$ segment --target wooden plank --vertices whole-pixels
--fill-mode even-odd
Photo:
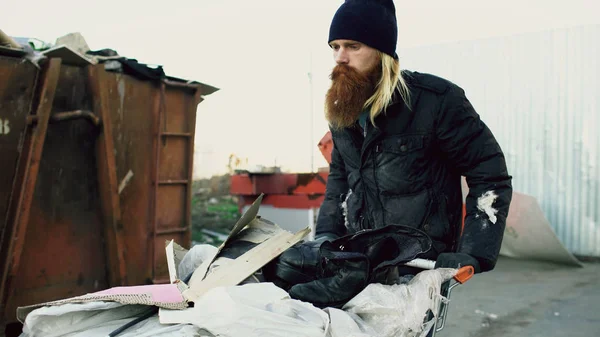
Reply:
[[[37,97],[37,107],[35,113],[38,117],[38,123],[27,127],[21,155],[18,164],[16,177],[22,177],[22,181],[16,181],[13,187],[6,219],[6,227],[3,233],[1,245],[8,246],[6,262],[3,267],[0,288],[0,303],[5,303],[11,288],[11,280],[17,273],[24,245],[29,219],[29,213],[32,203],[49,120],[60,73],[61,59],[50,59],[43,69],[39,84],[40,91]]]
[[[278,233],[229,263],[220,267],[213,272],[209,274],[201,281],[196,283],[190,282],[189,289],[183,292],[183,296],[189,301],[194,301],[211,289],[220,286],[232,286],[237,285],[263,266],[289,248],[301,240],[310,232],[310,228],[306,228],[294,234],[284,231]]]
[[[103,86],[105,69],[103,65],[88,66],[88,79],[94,104],[94,110],[101,120],[102,130],[97,140],[96,154],[98,169],[97,173],[102,211],[105,227],[106,252],[109,268],[109,282],[111,287],[127,284],[127,278],[124,254],[123,230],[121,222],[121,216],[118,181],[117,183],[116,161],[114,153],[114,145],[111,119],[111,115],[107,107],[108,94]]]

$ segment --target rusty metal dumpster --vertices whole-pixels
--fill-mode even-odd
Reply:
[[[4,331],[4,326],[16,322],[15,309],[19,306],[78,295],[119,285],[132,285],[168,282],[168,273],[164,255],[165,240],[173,239],[184,246],[190,244],[191,217],[190,212],[196,108],[203,98],[219,89],[207,85],[164,76],[159,79],[145,79],[122,72],[107,71],[104,64],[70,64],[59,58],[49,58],[39,69],[19,56],[4,56],[0,55],[0,336]]]

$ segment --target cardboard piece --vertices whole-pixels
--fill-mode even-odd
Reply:
[[[177,271],[180,263],[185,255],[188,251],[188,250],[179,245],[172,240],[167,242],[166,247],[166,256],[170,279],[170,283],[176,283],[180,277]]]
[[[234,260],[230,263],[222,266],[207,275],[205,279],[194,282],[193,277],[190,283],[189,288],[183,292],[183,296],[189,301],[194,301],[205,293],[213,288],[223,286],[232,286],[237,285],[280,254],[284,251],[303,239],[310,231],[309,227],[294,234],[285,231],[281,232],[263,242]]]
[[[115,302],[130,305],[138,304],[145,305],[151,305],[166,309],[179,310],[189,307],[182,295],[182,290],[178,288],[178,284],[157,284],[150,285],[123,287],[115,287],[97,292],[60,300],[20,307],[17,308],[17,319],[24,324],[27,315],[36,309],[47,306],[58,306],[71,303],[108,302]]]
[[[253,220],[258,216],[258,213],[264,194],[261,194],[253,203],[241,217],[236,223],[233,227],[228,236],[218,248],[216,256],[211,260],[209,264],[212,264],[216,258],[226,245],[245,227]],[[201,277],[203,279],[205,278],[208,272],[208,268]]]
[[[295,233],[284,230],[275,224],[259,217],[258,212],[264,195],[261,194],[234,225],[227,238],[218,248],[214,257],[206,261],[195,270],[187,284],[181,280],[180,275],[177,275],[177,266],[185,254],[185,250],[174,243],[167,244],[167,262],[169,267],[171,282],[178,284],[186,301],[192,302],[214,287],[237,285],[250,277],[257,271],[288,248],[297,243],[307,236],[310,231],[309,226]],[[253,248],[236,258],[231,260],[219,256],[223,249],[236,240],[240,240],[256,244]]]

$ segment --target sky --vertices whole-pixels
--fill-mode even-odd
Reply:
[[[10,36],[33,37],[52,43],[59,37],[72,32],[81,32],[91,49],[112,48],[121,55],[136,59],[144,63],[162,65],[168,75],[194,80],[218,87],[219,91],[209,96],[198,106],[194,157],[195,177],[202,178],[226,172],[230,153],[247,160],[247,168],[278,165],[285,171],[310,172],[327,165],[316,145],[327,131],[323,110],[323,98],[329,84],[328,75],[334,64],[327,40],[330,21],[342,1],[336,0],[227,0],[117,1],[87,2],[70,0],[34,1],[3,0],[0,7],[3,14],[0,28]],[[600,23],[600,2],[596,0],[506,0],[502,1],[466,0],[422,0],[418,1],[395,1],[399,28],[398,52],[402,67],[410,68],[410,64],[402,64],[402,51],[421,46],[513,35],[590,24]]]

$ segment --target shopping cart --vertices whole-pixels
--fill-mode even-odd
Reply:
[[[471,266],[467,266],[459,269],[455,276],[451,279],[443,283],[441,289],[441,295],[449,301],[441,301],[437,311],[438,313],[431,331],[427,336],[430,337],[434,337],[437,333],[444,329],[449,306],[450,302],[449,302],[452,290],[457,286],[466,282],[474,275],[474,268]],[[405,264],[408,266],[427,270],[431,270],[435,268],[435,261],[423,259],[415,259]]]

